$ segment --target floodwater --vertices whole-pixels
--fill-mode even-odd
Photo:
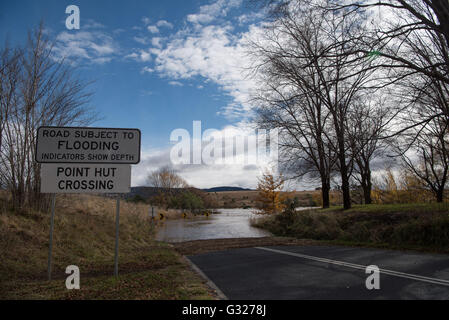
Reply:
[[[250,218],[256,215],[252,213],[255,209],[218,209],[219,214],[214,214],[207,217],[204,216],[187,219],[173,220],[165,220],[156,235],[156,239],[160,241],[171,242],[180,242],[194,240],[210,239],[233,238],[260,237],[272,236],[269,232],[261,229],[255,228],[250,225]]]

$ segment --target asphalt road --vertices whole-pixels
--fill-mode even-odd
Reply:
[[[244,248],[187,256],[222,292],[229,299],[279,299],[283,300],[306,299],[449,299],[449,255],[397,251],[376,249],[333,246],[281,246],[275,247]],[[377,265],[380,269],[380,289],[367,290],[365,283],[369,274],[364,273],[367,265]]]

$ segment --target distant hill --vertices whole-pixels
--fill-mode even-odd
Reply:
[[[128,198],[132,198],[138,195],[139,196],[145,199],[149,199],[148,198],[158,194],[159,188],[149,187],[131,187],[131,192],[125,195],[127,196],[124,197]]]
[[[149,187],[140,186],[138,187],[131,187],[131,192],[125,195],[124,197],[127,198],[131,198],[137,195],[138,195],[146,199],[147,198],[151,197],[158,194],[161,191],[165,191],[161,188]],[[196,189],[201,191],[210,193],[215,192],[240,191],[255,191],[255,190],[244,188],[238,187],[224,186],[220,186],[222,187],[217,187],[202,189]],[[175,192],[178,191],[185,190],[183,189],[175,190]],[[197,188],[192,188],[195,189]]]
[[[204,189],[200,189],[206,192],[218,192],[235,191],[254,191],[254,190],[246,188],[236,187],[226,186],[222,186],[220,187],[216,187]]]
[[[169,189],[160,188],[154,187],[150,187],[141,186],[137,187],[131,187],[131,189],[130,193],[126,194],[125,197],[126,199],[136,197],[134,196],[139,196],[145,199],[147,199],[159,194],[160,193],[168,192],[169,191]],[[187,189],[175,188],[170,190],[172,193],[176,194],[178,192],[182,192],[186,190]],[[190,188],[188,189],[191,190],[200,190],[202,189]]]

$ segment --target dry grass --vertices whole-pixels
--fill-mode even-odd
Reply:
[[[148,213],[148,206],[121,201],[120,220],[119,268],[121,276],[118,280],[111,276],[113,271],[115,236],[115,199],[85,195],[57,195],[56,202],[53,253],[53,281],[49,283],[46,279],[49,236],[50,214],[46,212],[25,211],[20,214],[8,210],[3,193],[2,208],[0,215],[0,254],[2,261],[0,265],[0,299],[45,298],[82,298],[92,299],[101,298],[124,299],[169,299],[210,298],[210,294],[199,278],[192,272],[179,254],[169,244],[154,242],[154,228]],[[82,289],[76,292],[65,290],[65,268],[69,265],[76,265],[80,268]]]

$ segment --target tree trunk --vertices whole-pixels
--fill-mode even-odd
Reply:
[[[349,183],[347,175],[347,169],[345,164],[345,168],[342,168],[342,172],[341,174],[342,178],[342,182],[343,202],[343,206],[344,210],[350,209],[351,207],[351,203],[350,190]]]
[[[363,190],[364,196],[364,200],[365,204],[370,204],[372,203],[371,194],[372,185],[371,180],[371,172],[369,169],[368,172],[366,174],[362,173],[362,177],[361,184]]]
[[[344,119],[344,115],[342,111],[344,107],[339,104],[335,110],[331,111],[333,118],[336,135],[338,146],[337,150],[338,158],[340,166],[340,171],[342,183],[343,200],[343,204],[344,210],[350,209],[351,207],[350,187],[349,182],[348,170],[348,166],[346,162],[345,134]]]
[[[436,194],[436,198],[438,203],[442,203],[443,201],[444,192],[444,188],[439,188],[441,189],[437,190]]]
[[[329,195],[330,189],[330,184],[327,182],[322,182],[322,208],[329,208],[330,204],[330,199]]]
[[[363,188],[365,204],[370,204],[372,203],[371,194],[371,183],[369,183],[369,187],[367,184],[367,186]]]
[[[342,183],[343,200],[343,204],[344,210],[350,209],[351,207],[350,186],[349,184],[348,169],[345,157],[344,148],[344,142],[340,140],[339,145],[340,143],[339,150],[339,156],[340,168]]]

